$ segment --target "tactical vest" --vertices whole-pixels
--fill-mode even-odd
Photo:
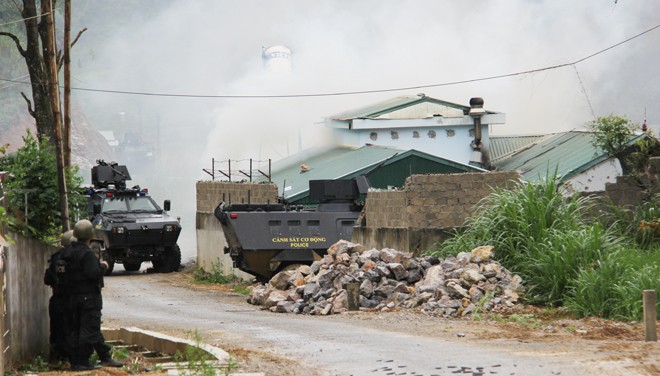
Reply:
[[[87,252],[92,252],[86,244],[76,242],[66,249],[60,258],[63,262],[57,266],[63,268],[63,281],[67,292],[71,294],[78,294],[85,293],[100,292],[100,281],[93,281],[88,279],[84,273],[84,258]]]

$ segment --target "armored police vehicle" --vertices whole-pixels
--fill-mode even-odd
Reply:
[[[100,159],[91,171],[93,187],[87,189],[85,193],[89,196],[87,211],[96,231],[91,246],[108,265],[107,276],[111,273],[115,263],[121,263],[126,271],[138,271],[142,263],[148,261],[152,263],[154,271],[166,273],[179,270],[181,260],[181,252],[177,242],[181,229],[179,220],[169,215],[170,201],[165,199],[162,209],[150,196],[147,189],[141,189],[138,185],[128,189],[125,182],[132,179],[126,166],[115,163],[107,163]]]
[[[283,202],[275,204],[228,204],[221,202],[213,213],[220,221],[228,246],[223,250],[231,256],[235,267],[254,276],[259,280],[266,281],[279,271],[305,264],[309,264],[325,255],[329,247],[341,239],[350,241],[353,229],[361,212],[362,204],[356,200],[369,189],[365,179],[359,184],[354,180],[310,180],[310,200],[318,202],[318,206],[312,209],[306,209],[299,205],[291,206]]]

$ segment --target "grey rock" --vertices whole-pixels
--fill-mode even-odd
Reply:
[[[390,263],[389,262],[388,267],[391,271],[395,279],[399,281],[407,278],[408,276],[408,272],[404,266],[400,263]]]

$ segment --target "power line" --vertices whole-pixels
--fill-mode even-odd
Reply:
[[[367,94],[400,91],[405,91],[437,87],[450,86],[485,81],[530,74],[572,66],[576,65],[612,49],[627,43],[650,32],[660,28],[659,24],[622,41],[572,62],[565,63],[546,67],[499,75],[440,83],[393,88],[355,91],[297,94],[269,95],[216,95],[182,94],[142,92],[114,90],[72,87],[71,90],[115,94],[168,97],[188,98],[229,99],[253,99],[286,98],[323,97]],[[9,80],[0,78],[0,81],[13,82],[28,84],[29,82]]]
[[[16,23],[23,22],[27,20],[33,19],[50,14],[50,12],[48,12],[36,16],[25,18],[17,20],[4,23],[0,24],[0,26],[3,26]]]

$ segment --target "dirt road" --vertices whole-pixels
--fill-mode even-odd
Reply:
[[[529,328],[529,323],[499,323],[484,321],[451,320],[429,317],[412,310],[384,313],[360,312],[322,317],[272,313],[246,303],[243,296],[223,291],[219,287],[196,286],[190,283],[190,276],[184,273],[116,275],[107,278],[104,293],[104,327],[137,327],[186,338],[191,331],[198,331],[206,342],[222,348],[240,361],[243,372],[263,372],[267,375],[447,375],[455,374],[496,375],[660,375],[660,344],[643,342],[641,325],[626,325],[596,320],[578,321],[570,320],[542,323],[534,322],[535,328]]]

